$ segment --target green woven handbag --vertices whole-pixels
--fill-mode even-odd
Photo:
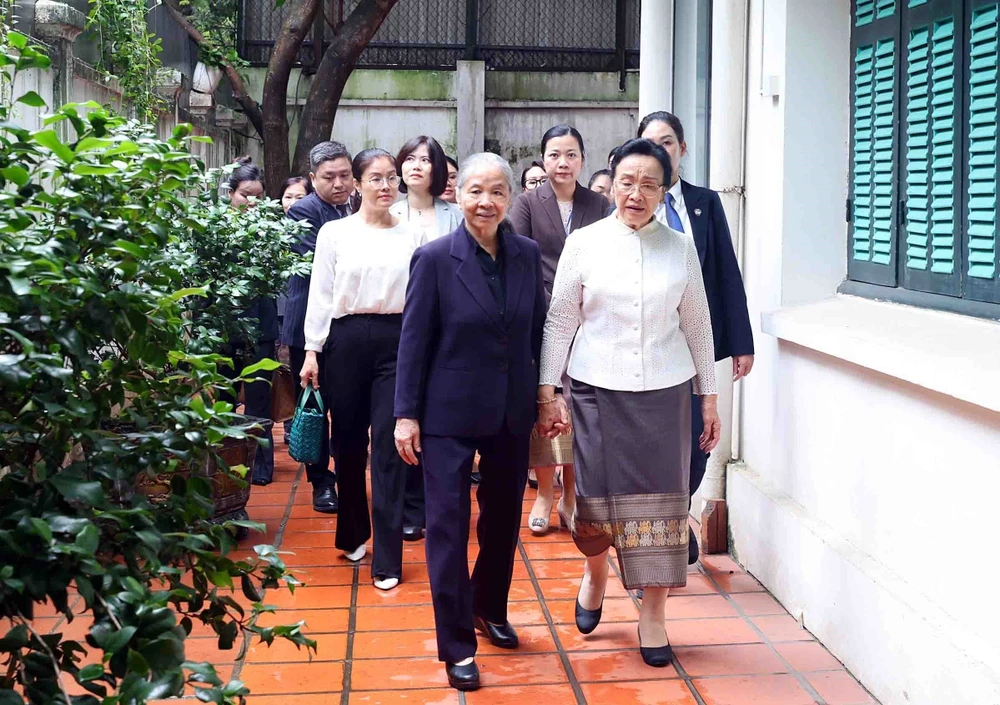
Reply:
[[[322,444],[328,440],[323,437],[323,423],[325,411],[321,396],[315,388],[308,386],[300,396],[300,400],[293,417],[288,442],[290,455],[294,460],[307,464],[314,464],[319,462],[322,454]],[[315,400],[315,408],[310,408],[310,400]]]

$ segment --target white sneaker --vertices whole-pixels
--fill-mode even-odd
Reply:
[[[366,545],[362,543],[362,545],[352,552],[344,551],[343,553],[346,558],[351,561],[355,562],[359,561],[364,558],[367,552]]]
[[[389,578],[380,579],[374,579],[373,583],[376,588],[385,591],[391,590],[399,584],[399,579],[394,577]]]

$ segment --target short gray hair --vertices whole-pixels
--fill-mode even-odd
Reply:
[[[310,170],[315,173],[319,166],[328,161],[332,161],[341,158],[345,158],[350,162],[351,156],[346,147],[341,143],[334,141],[325,141],[316,145],[311,149],[309,154],[310,164]]]
[[[471,174],[484,168],[492,168],[500,170],[506,181],[511,195],[516,194],[516,181],[511,166],[505,159],[494,153],[483,152],[471,155],[462,161],[457,178],[457,189],[461,190]]]

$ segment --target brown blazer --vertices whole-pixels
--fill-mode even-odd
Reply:
[[[566,237],[555,195],[551,183],[547,182],[535,189],[521,194],[513,202],[509,215],[509,219],[516,233],[534,240],[538,243],[541,253],[543,280],[547,302],[551,295],[557,264],[565,243]],[[613,208],[603,195],[596,193],[578,183],[574,193],[573,206],[570,225],[570,232],[598,221],[610,214]]]

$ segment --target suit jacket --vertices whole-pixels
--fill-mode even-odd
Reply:
[[[557,264],[565,243],[566,237],[556,197],[551,184],[547,182],[535,189],[519,195],[512,205],[509,216],[515,232],[536,241],[541,251],[544,282],[547,299],[551,295]],[[570,226],[570,232],[598,221],[609,215],[613,208],[603,196],[577,183],[574,195]]]
[[[750,355],[755,352],[744,286],[725,213],[718,194],[711,190],[682,181],[682,193],[691,224],[692,233],[701,263],[705,287],[711,314],[716,360],[739,355]]]
[[[299,200],[289,209],[288,217],[299,221],[306,220],[310,225],[310,231],[301,235],[299,239],[292,247],[293,251],[299,254],[314,253],[319,229],[327,222],[344,217],[344,213],[335,206],[324,201],[314,192]],[[285,295],[281,336],[282,343],[292,347],[305,348],[304,326],[310,281],[310,277],[294,276],[289,280]]]
[[[434,234],[428,233],[428,242],[449,234],[455,230],[464,219],[464,215],[458,207],[439,198],[434,198],[434,204],[437,230]],[[390,206],[390,213],[405,222],[410,222],[409,211],[405,197]]]
[[[515,234],[502,232],[505,261],[506,309],[502,318],[475,254],[475,247],[463,223],[453,233],[418,248],[412,258],[398,354],[394,411],[397,418],[418,418],[423,434],[460,437],[489,437],[499,432],[505,422],[514,434],[529,434],[536,419],[536,401],[542,333],[546,311],[539,248],[535,242]]]

